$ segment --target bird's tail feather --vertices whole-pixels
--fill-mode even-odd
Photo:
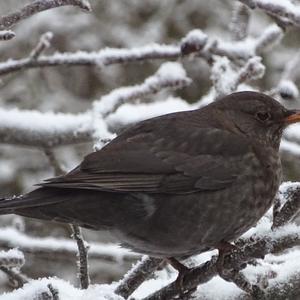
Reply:
[[[19,209],[27,208],[31,208],[55,203],[59,201],[55,196],[56,195],[52,192],[56,192],[54,190],[50,191],[49,192],[47,188],[40,188],[28,193],[23,195],[10,197],[11,198],[0,198],[0,215],[14,213]]]

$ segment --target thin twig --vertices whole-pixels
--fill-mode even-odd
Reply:
[[[0,17],[0,30],[9,29],[20,21],[30,17],[33,15],[43,11],[55,8],[62,6],[66,6],[70,5],[72,6],[76,6],[86,11],[90,11],[91,9],[90,5],[87,0],[36,0],[31,3],[25,6],[18,11],[9,14],[5,16]]]
[[[82,236],[80,227],[76,225],[70,225],[73,232],[72,236],[77,243],[78,249],[78,265],[79,277],[82,289],[87,289],[89,285],[90,281],[89,275],[88,258],[88,250],[89,246],[84,241]]]
[[[126,299],[146,280],[148,279],[159,266],[162,262],[164,260],[157,258],[153,258],[145,256],[142,260],[137,263],[124,277],[118,285],[115,290],[115,293],[121,296]]]
[[[41,36],[39,41],[37,45],[32,51],[29,56],[32,60],[36,60],[42,53],[44,50],[50,47],[50,43],[53,36],[52,32],[46,32]]]
[[[9,268],[5,266],[0,266],[0,270],[5,273],[8,277],[10,281],[15,288],[19,288],[29,281],[28,277],[20,272],[21,271],[14,268]]]

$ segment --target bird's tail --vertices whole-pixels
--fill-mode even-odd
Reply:
[[[54,203],[56,202],[53,193],[45,193],[46,188],[39,188],[29,193],[23,195],[10,197],[6,198],[0,198],[0,215],[15,213],[20,209],[36,207]]]

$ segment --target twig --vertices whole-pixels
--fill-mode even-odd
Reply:
[[[5,16],[0,17],[0,30],[9,29],[20,21],[30,17],[33,15],[46,10],[62,6],[66,6],[70,5],[72,6],[76,6],[86,11],[91,11],[91,7],[87,0],[36,0],[31,3],[25,6],[16,12],[11,13]]]
[[[282,184],[280,189],[279,194],[275,202],[273,212],[273,221],[272,230],[278,227],[283,226],[292,220],[295,215],[300,211],[300,183],[286,184]],[[283,204],[280,202],[284,202]]]
[[[300,244],[300,228],[298,227],[296,232],[292,233],[288,233],[285,231],[280,232],[277,236],[270,232],[270,233],[260,237],[253,237],[242,242],[244,243],[238,243],[239,248],[231,251],[228,255],[224,264],[224,268],[229,270],[234,269],[241,269],[241,266],[255,258],[261,258],[270,253],[277,253],[283,250]],[[198,267],[191,269],[187,273],[182,283],[182,290],[187,291],[194,290],[198,285],[208,281],[217,274],[217,256],[215,256],[209,261],[204,263]],[[143,299],[144,300],[163,300],[172,299],[180,294],[181,292],[175,282],[174,282]]]
[[[90,281],[88,267],[88,252],[89,246],[85,244],[85,243],[82,236],[81,231],[79,226],[70,224],[71,228],[73,232],[72,236],[76,242],[78,247],[78,265],[79,277],[82,289],[87,289],[89,285]]]
[[[115,293],[121,296],[126,299],[146,280],[148,279],[159,266],[163,260],[158,258],[153,258],[145,256],[123,277],[123,278],[116,288]]]
[[[234,7],[232,19],[231,18],[230,30],[232,37],[233,41],[240,41],[245,39],[248,35],[248,28],[249,24],[250,14],[249,8],[245,5],[241,3],[236,2]]]
[[[188,78],[185,71],[181,65],[181,64],[173,62],[163,63],[155,74],[149,77],[141,84],[132,86],[119,88],[114,90],[110,93],[102,97],[99,101],[95,101],[93,105],[94,111],[100,114],[104,118],[113,112],[115,112],[122,104],[130,102],[144,97],[150,95],[157,93],[164,89],[180,89],[187,86],[191,83],[191,79]]]
[[[32,51],[29,56],[32,60],[36,60],[41,54],[44,50],[50,47],[50,43],[53,37],[53,33],[51,32],[46,32],[41,36],[39,41],[37,45]]]
[[[273,2],[275,1],[253,0],[238,0],[248,6],[249,8],[253,9],[258,8],[264,11],[268,14],[285,19],[289,20],[291,22],[296,26],[300,26],[300,11],[298,7],[291,2],[286,5],[285,1],[282,1],[282,3],[279,1]]]
[[[87,289],[90,283],[88,263],[88,251],[89,247],[85,242],[82,235],[81,230],[79,226],[74,224],[70,224],[70,225],[72,232],[72,238],[76,241],[78,249],[77,258],[78,256],[78,275],[80,280],[81,288],[83,289]],[[63,174],[64,172],[56,158],[55,155],[51,149],[47,148],[44,151],[48,158],[50,163],[53,167],[55,171],[55,175],[58,176]]]
[[[54,238],[43,237],[36,238],[20,232],[14,228],[1,228],[0,235],[0,247],[5,249],[18,248],[24,253],[34,254],[36,256],[44,257],[49,259],[53,258],[58,259],[74,261],[78,252],[77,246],[73,240],[61,238],[58,239]],[[102,260],[112,263],[128,262],[134,262],[141,256],[115,245],[102,244],[100,243],[90,243],[89,259]],[[14,239],[10,238],[14,235]]]
[[[5,273],[8,277],[10,281],[14,287],[19,288],[29,281],[28,277],[21,273],[20,271],[13,268],[9,268],[5,266],[0,266],[0,270]]]
[[[53,285],[49,283],[47,286],[48,287],[50,291],[52,296],[52,300],[59,300],[59,291],[52,286]]]
[[[64,174],[66,172],[61,168],[60,164],[56,158],[54,153],[52,149],[48,148],[44,148],[44,152],[48,159],[50,163],[54,170],[54,174],[57,176]]]

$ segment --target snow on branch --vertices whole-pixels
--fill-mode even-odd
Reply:
[[[187,86],[191,83],[191,79],[188,78],[184,69],[181,64],[173,62],[168,62],[161,65],[161,66],[155,74],[147,78],[142,84],[116,89],[110,93],[104,96],[98,101],[94,101],[94,111],[105,117],[111,113],[116,111],[122,104],[130,102],[149,95],[154,94],[166,88],[171,89],[179,89]]]
[[[143,61],[157,59],[162,60],[177,59],[194,52],[197,57],[201,57],[209,63],[213,61],[213,56],[225,56],[232,60],[243,60],[247,61],[248,59],[264,52],[270,50],[271,46],[278,42],[282,36],[282,31],[277,25],[273,25],[267,29],[257,38],[246,39],[242,41],[230,42],[225,42],[219,39],[209,39],[206,34],[199,30],[193,30],[186,35],[181,41],[179,45],[168,45],[152,44],[135,48],[107,48],[97,51],[88,52],[84,51],[57,53],[50,55],[41,55],[35,59],[32,59],[32,55],[21,59],[10,59],[4,62],[0,63],[0,75],[6,75],[10,73],[28,69],[68,65],[69,66],[78,66],[82,65],[89,66],[96,66],[100,69],[109,65]]]
[[[163,259],[156,258],[152,258],[147,256],[143,256],[141,260],[125,274],[122,280],[118,284],[115,290],[115,293],[121,296],[126,299],[146,280],[150,277],[163,261]]]
[[[88,142],[93,139],[92,118],[89,113],[75,115],[59,113],[43,113],[36,111],[23,110],[15,109],[7,110],[0,108],[0,143],[12,144],[22,146],[47,147],[52,147],[60,145],[64,145]]]
[[[9,14],[5,16],[0,17],[0,30],[9,29],[20,21],[30,17],[33,15],[46,10],[55,8],[63,6],[76,6],[86,11],[91,11],[91,7],[88,0],[36,0],[31,3],[25,6],[18,11]]]
[[[76,243],[72,239],[54,238],[42,238],[32,237],[17,230],[11,227],[7,227],[5,228],[1,228],[0,233],[0,247],[5,249],[12,248],[17,248],[26,253],[32,253],[44,257],[54,257],[57,259],[65,259],[73,261],[77,254],[78,250]],[[97,259],[112,262],[133,261],[140,256],[116,245],[111,244],[90,243],[89,254],[89,259]]]
[[[296,5],[291,1],[287,0],[238,0],[248,6],[249,8],[253,9],[258,8],[264,11],[268,14],[278,17],[284,20],[286,19],[292,23],[294,25],[299,27],[300,25],[300,7]]]
[[[16,249],[11,249],[7,251],[0,250],[0,266],[5,266],[10,268],[17,267],[19,268],[22,267],[25,262],[24,256],[22,252]]]
[[[245,5],[241,3],[236,2],[234,5],[234,8],[232,17],[230,25],[230,30],[232,37],[233,41],[240,41],[245,39],[248,35],[248,29],[250,17],[250,13],[249,8]]]
[[[255,80],[260,78],[264,75],[265,69],[264,65],[261,62],[261,57],[256,56],[249,59],[243,67],[236,69],[226,57],[224,57],[217,59],[212,68],[211,78],[213,82],[214,87],[218,96],[226,95],[236,91],[239,85],[240,84],[246,81]]]

